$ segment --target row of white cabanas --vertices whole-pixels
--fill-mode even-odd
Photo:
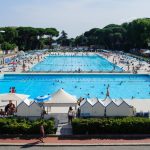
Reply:
[[[50,117],[55,117],[59,118],[63,120],[64,116],[67,120],[67,114],[70,106],[72,106],[75,110],[77,107],[77,98],[74,96],[66,92],[62,89],[59,89],[58,91],[51,95],[49,99],[43,103],[42,104],[36,101],[30,100],[28,95],[14,93],[0,94],[0,107],[4,107],[3,108],[7,105],[9,100],[13,100],[11,101],[16,105],[17,111],[16,115],[20,116],[24,116],[28,117],[33,116],[31,117],[41,116],[43,109],[45,109],[48,115],[49,113]],[[109,95],[109,93],[107,90],[106,99],[102,100],[96,98],[90,99],[86,99],[81,102],[79,107],[80,111],[80,116],[87,117],[92,117],[113,116],[134,116],[135,114],[135,109],[137,113],[142,112],[149,112],[150,110],[150,100],[144,100],[144,102],[141,100],[124,100],[122,99],[112,100]]]
[[[82,101],[80,105],[80,116],[83,117],[105,117],[103,116],[109,117],[126,116],[134,116],[135,114],[135,108],[127,103],[127,102],[122,99],[114,100],[112,100],[108,95],[104,100],[100,100],[96,98],[92,99],[87,99]]]

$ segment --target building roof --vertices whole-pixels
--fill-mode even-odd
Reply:
[[[99,103],[103,106],[105,107],[105,102],[103,102],[103,101],[96,98],[91,98],[93,99],[86,99],[84,100],[80,103],[80,107],[84,105],[86,102],[90,104],[91,106],[95,106],[94,105]]]
[[[91,99],[87,99],[87,100],[92,106],[96,104],[98,101],[98,99],[97,98],[93,98]]]
[[[27,99],[26,98],[23,102],[27,105],[29,106],[32,102],[31,100]]]
[[[122,104],[123,102],[123,100],[121,99],[116,99],[112,101],[118,106]]]
[[[111,104],[112,100],[108,95],[104,100],[102,100],[103,105],[106,107],[108,105],[109,105],[110,102]]]
[[[85,99],[81,101],[80,106],[80,107],[88,101]]]
[[[0,94],[0,100],[3,101],[9,101],[10,100],[15,101],[24,100],[28,98],[30,96],[28,95],[21,94],[13,93],[6,93],[4,94]]]

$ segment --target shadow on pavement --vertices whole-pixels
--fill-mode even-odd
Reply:
[[[34,146],[40,143],[40,141],[35,141],[37,142],[33,142],[31,143],[25,144],[22,146],[20,147],[23,148],[29,148]]]

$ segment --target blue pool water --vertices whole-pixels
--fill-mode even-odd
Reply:
[[[122,69],[115,65],[111,63],[102,57],[97,55],[93,55],[91,56],[49,56],[44,59],[45,60],[41,62],[36,65],[32,68],[31,67],[30,71],[76,71],[80,68],[81,71],[103,71],[105,72],[112,71],[114,68],[116,72],[123,71]],[[115,68],[113,67],[115,66]]]
[[[22,93],[31,95],[31,98],[33,98],[47,94],[51,94],[55,92],[59,89],[62,88],[66,91],[73,95],[77,96],[79,98],[80,96],[85,98],[92,97],[105,98],[106,88],[109,83],[110,87],[110,96],[113,98],[120,98],[130,99],[133,95],[135,98],[142,99],[150,99],[150,76],[148,75],[113,75],[115,74],[107,75],[82,75],[84,74],[76,75],[71,74],[69,75],[34,75],[28,74],[22,75],[24,74],[20,75],[4,75],[4,77],[0,76],[0,93],[6,93],[8,92],[10,87],[14,86],[16,89],[17,93]],[[90,94],[88,97],[88,93]]]

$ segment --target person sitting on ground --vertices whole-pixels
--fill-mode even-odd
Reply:
[[[16,110],[15,106],[12,102],[10,99],[9,104],[6,105],[5,110],[6,114],[9,115],[14,115],[14,114]]]
[[[4,116],[5,114],[6,113],[2,110],[4,109],[0,109],[0,116]]]

